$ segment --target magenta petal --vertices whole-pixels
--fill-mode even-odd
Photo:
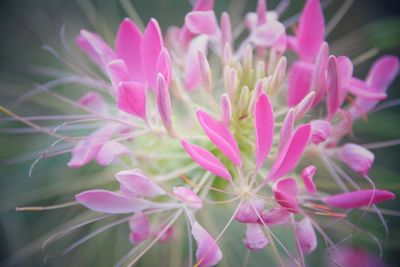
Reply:
[[[201,198],[195,193],[190,189],[185,187],[179,186],[173,188],[173,194],[180,200],[188,205],[188,207],[196,209],[200,209],[203,208],[203,203]]]
[[[290,137],[291,138],[294,126],[294,113],[293,109],[290,109],[286,115],[282,124],[280,131],[279,142],[278,149],[278,153],[282,150],[285,144],[290,141]]]
[[[326,75],[328,63],[329,51],[329,47],[327,43],[323,42],[320,47],[316,58],[315,63],[314,69],[312,75],[311,90],[315,92],[316,95],[314,105],[315,105],[321,100],[325,93],[327,88],[327,75]]]
[[[87,108],[93,112],[98,113],[107,113],[108,110],[107,105],[102,97],[99,93],[95,92],[89,92],[79,99],[79,104]]]
[[[127,18],[125,18],[121,23],[119,27],[115,43],[115,49],[117,56],[125,62],[127,66],[132,81],[138,82],[145,83],[145,79],[143,73],[141,57],[141,52],[142,34],[137,26],[134,22]]]
[[[301,177],[306,188],[309,193],[314,194],[316,193],[316,186],[313,180],[313,178],[317,170],[317,169],[315,166],[311,165],[302,170],[301,175]]]
[[[311,64],[300,62],[295,62],[292,67],[289,74],[289,80],[287,98],[287,102],[289,107],[295,106],[302,101],[309,92],[311,83],[313,68]]]
[[[296,223],[296,236],[299,242],[302,252],[306,255],[310,254],[312,252],[316,249],[317,245],[317,239],[315,231],[312,225],[311,220],[307,217],[303,218],[300,222]]]
[[[380,58],[374,63],[369,72],[366,81],[367,84],[375,90],[381,92],[385,92],[387,88],[397,75],[399,71],[399,61],[397,57],[388,55],[390,56],[384,56]]]
[[[166,82],[163,75],[160,72],[157,77],[158,81],[157,82],[156,95],[156,99],[158,111],[164,126],[171,135],[173,133],[171,116],[172,116],[170,97],[167,83]]]
[[[142,213],[144,212],[138,211],[140,212],[136,212],[130,219],[129,222],[129,226],[131,231],[130,236],[130,242],[135,245],[136,245],[147,239],[150,235],[150,224],[146,214]]]
[[[327,75],[328,79],[327,98],[327,112],[328,114],[326,119],[331,120],[338,110],[340,106],[340,100],[341,88],[340,75],[336,58],[334,56],[330,56],[329,59],[328,64]]]
[[[232,176],[225,167],[215,156],[205,149],[195,145],[191,144],[185,140],[181,140],[181,144],[192,159],[205,169],[218,176],[222,178],[227,180],[231,180]]]
[[[191,32],[196,35],[205,34],[211,36],[215,36],[219,31],[217,20],[213,11],[193,11],[189,13],[188,13],[185,18],[185,25],[189,30]]]
[[[325,141],[329,136],[330,135],[332,126],[330,125],[332,124],[327,121],[323,120],[315,120],[311,121],[311,139],[314,144],[318,144]]]
[[[243,242],[247,248],[254,252],[262,249],[266,247],[269,243],[269,241],[265,235],[260,225],[252,223],[248,223],[247,225],[246,223],[246,236],[243,240]]]
[[[198,54],[200,50],[206,56],[208,39],[205,35],[200,35],[192,40],[189,46],[185,61],[184,83],[187,90],[193,90],[197,88],[201,84],[202,80],[202,73]]]
[[[111,82],[114,90],[116,93],[121,82],[125,82],[130,81],[130,75],[127,67],[124,61],[120,59],[117,59],[112,61],[107,64],[106,70]]]
[[[141,172],[138,170],[124,170],[116,173],[116,177],[121,185],[126,191],[131,193],[136,196],[151,197],[165,194],[165,191]]]
[[[255,223],[259,221],[260,216],[263,211],[265,205],[264,200],[256,198],[250,198],[252,199],[242,201],[242,202],[235,216],[235,219],[240,222],[245,223]]]
[[[119,109],[128,113],[132,115],[146,120],[146,109],[147,103],[146,86],[142,84],[134,82],[123,82],[119,84],[117,95],[117,104]]]
[[[371,167],[374,161],[374,154],[365,148],[359,145],[351,143],[348,143],[341,147],[337,155],[340,160],[347,165],[353,170],[363,175],[366,175]]]
[[[299,126],[291,138],[279,153],[275,161],[272,166],[269,174],[267,179],[275,180],[283,176],[292,170],[297,164],[301,156],[309,141],[311,133],[311,128],[310,124],[305,124],[300,126]]]
[[[310,110],[313,104],[315,97],[316,93],[314,92],[309,92],[294,109],[295,121],[297,121],[303,118]]]
[[[256,168],[261,167],[267,158],[272,145],[274,133],[274,117],[273,112],[272,105],[268,96],[264,93],[262,93],[257,100],[254,112],[255,143],[256,149]]]
[[[222,122],[218,121],[212,117],[202,110],[198,110],[196,113],[198,119],[203,129],[206,134],[210,139],[221,151],[224,155],[230,159],[233,163],[239,167],[241,167],[242,162],[238,145],[234,137],[227,127]]]
[[[323,42],[325,33],[324,18],[320,2],[320,0],[307,0],[306,4],[300,16],[299,25],[297,33],[297,51],[301,59],[308,62],[312,62],[315,58],[317,54],[321,44]]]
[[[141,57],[143,68],[144,74],[151,88],[155,91],[157,80],[157,64],[159,56],[163,46],[163,40],[161,32],[158,23],[155,19],[151,19],[148,24],[144,32],[142,41],[141,50]]]
[[[340,194],[326,197],[322,199],[326,204],[333,207],[347,209],[358,208],[378,203],[385,201],[395,199],[395,194],[391,192],[377,189],[378,190],[361,190],[345,193]]]
[[[129,154],[130,152],[128,148],[120,143],[115,141],[109,141],[101,147],[101,148],[97,154],[96,159],[99,165],[104,165],[102,166],[108,165],[111,163],[118,157],[125,154]]]
[[[172,65],[170,56],[166,48],[163,48],[160,53],[157,60],[157,71],[156,69],[157,74],[157,76],[160,72],[164,78],[167,85],[171,84],[170,83],[172,72]]]
[[[216,265],[223,257],[222,253],[220,249],[211,235],[201,226],[196,222],[192,225],[192,234],[195,239],[197,243],[197,247],[196,254],[197,261],[196,265],[203,267],[207,267]]]
[[[281,179],[276,182],[273,187],[273,191],[274,197],[277,203],[288,211],[293,213],[297,213],[299,212],[299,208],[297,202],[297,184],[295,180],[291,178],[284,178],[286,179]]]
[[[118,193],[100,189],[98,190],[91,190],[83,192],[79,194],[75,197],[78,202],[89,209],[99,212],[115,214],[136,212],[144,209],[148,208],[150,204],[146,201],[142,199],[128,196]]]
[[[348,85],[347,89],[353,94],[367,101],[375,100],[374,102],[378,100],[382,100],[386,98],[387,96],[386,92],[378,91],[368,85],[368,84],[361,80],[356,78],[351,78]]]
[[[213,9],[214,5],[214,0],[197,0],[195,3],[194,8],[193,6],[193,11],[208,11]]]
[[[264,222],[260,222],[271,226],[284,224],[289,221],[290,213],[285,208],[281,208],[279,207],[277,208],[273,208],[270,210],[266,212],[265,211],[261,214],[262,220]]]
[[[266,17],[267,11],[267,5],[266,0],[258,0],[256,9],[257,17],[257,25],[261,25],[266,23],[267,21],[267,15]]]

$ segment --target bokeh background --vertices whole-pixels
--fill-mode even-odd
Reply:
[[[4,116],[0,114],[0,265],[31,266],[112,266],[126,251],[128,244],[126,236],[128,230],[126,225],[98,237],[64,257],[60,257],[44,262],[44,258],[57,250],[57,244],[44,251],[40,249],[43,235],[72,218],[83,210],[78,208],[35,213],[16,212],[14,207],[28,205],[46,205],[56,202],[69,201],[82,185],[82,178],[92,185],[98,175],[112,177],[113,169],[105,173],[93,164],[82,170],[70,170],[65,166],[70,156],[64,155],[39,161],[30,179],[28,173],[36,152],[48,146],[49,138],[37,133],[17,134],[9,128],[22,127],[20,123],[5,121]],[[61,105],[53,99],[42,95],[20,105],[15,105],[15,100],[38,84],[51,79],[38,74],[39,67],[64,68],[63,64],[41,46],[48,45],[63,55],[61,32],[64,28],[66,42],[75,51],[73,40],[81,27],[100,32],[112,43],[119,22],[123,17],[135,15],[131,10],[124,9],[129,1],[77,0],[1,0],[0,5],[0,104],[6,106],[18,114],[25,116],[49,114],[72,113],[68,106]],[[378,54],[391,54],[400,55],[400,8],[397,0],[355,0],[350,9],[328,38],[334,54],[344,54],[354,58],[376,47]],[[353,140],[364,143],[400,138],[399,106],[373,113],[366,120],[356,123]],[[146,23],[151,16],[157,18],[164,33],[168,25],[182,25],[185,15],[190,9],[189,2],[182,0],[138,0],[130,2],[135,6],[137,15]],[[377,162],[370,173],[379,187],[394,191],[400,197],[400,146],[374,150]],[[387,237],[377,220],[367,218],[364,223],[384,244],[384,260],[391,266],[400,266],[399,250],[400,246],[400,220],[394,216],[386,216],[391,233]],[[232,228],[232,236],[223,239],[225,256],[221,266],[239,266],[241,261],[241,234],[235,237],[236,228]],[[256,1],[238,0],[232,9],[232,1],[216,0],[216,13],[228,9],[234,21],[245,11],[255,10]],[[141,266],[152,266],[161,258],[169,259],[166,265],[179,266],[179,255],[171,259],[174,247],[165,245],[160,248],[153,248]],[[351,243],[377,253],[377,248],[366,236],[356,236]],[[319,250],[309,257],[311,266],[324,266],[324,247],[321,240]],[[293,0],[288,11],[284,13],[283,20],[290,18],[299,12],[304,1]],[[329,4],[325,12],[328,21],[345,0],[322,1]],[[400,98],[400,79],[397,78],[390,88],[388,101]],[[365,77],[374,57],[356,67],[355,72],[358,77]],[[71,85],[56,90],[79,95],[79,87]],[[394,210],[400,210],[400,199],[382,206]],[[271,8],[276,6],[277,1],[272,0],[267,2]],[[255,260],[249,266],[257,266],[262,263]],[[92,229],[87,228],[82,230],[81,235]],[[218,225],[219,214],[213,218]],[[66,237],[66,242],[71,241],[73,237]]]

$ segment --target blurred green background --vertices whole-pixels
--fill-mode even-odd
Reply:
[[[56,202],[69,201],[80,188],[82,179],[94,182],[96,174],[111,177],[113,170],[102,172],[93,164],[82,170],[69,170],[65,165],[70,156],[66,155],[43,160],[36,167],[31,178],[27,176],[32,159],[24,160],[23,156],[46,147],[50,138],[40,134],[9,134],[6,128],[22,126],[18,124],[0,121],[0,264],[12,263],[19,266],[70,266],[78,261],[80,266],[110,266],[121,257],[129,244],[126,239],[127,225],[118,227],[123,230],[101,235],[64,258],[60,258],[44,263],[43,258],[48,252],[39,251],[31,256],[26,254],[29,250],[21,250],[49,230],[57,227],[83,210],[76,208],[40,213],[18,213],[13,208],[25,205],[46,205]],[[122,1],[20,0],[2,0],[0,6],[0,104],[8,107],[18,114],[26,116],[45,114],[74,113],[45,95],[16,107],[11,104],[38,83],[47,81],[48,77],[39,76],[35,70],[37,65],[63,69],[63,64],[41,48],[45,43],[58,51],[63,51],[60,34],[61,28],[65,27],[66,39],[70,46],[81,27],[101,32],[111,43],[121,18],[127,16]],[[328,38],[334,54],[344,54],[354,58],[375,47],[379,49],[379,54],[391,54],[400,55],[400,9],[396,0],[355,0],[353,5]],[[364,143],[400,138],[399,106],[372,114],[368,119],[368,123],[360,121],[356,124],[354,140]],[[182,25],[185,15],[190,9],[189,2],[181,0],[132,1],[142,21],[146,22],[151,17],[158,18],[164,34],[168,25]],[[379,187],[400,193],[400,146],[374,150],[377,164],[370,173]],[[376,231],[384,246],[384,259],[393,266],[400,266],[399,252],[400,220],[395,217],[386,217],[391,232],[387,238],[376,220],[366,221],[372,233]],[[224,266],[235,266],[243,257],[235,251],[242,251],[240,242],[243,229],[236,225],[231,232],[240,231],[240,236],[231,235],[224,240],[225,248],[232,248],[231,252],[225,254]],[[283,20],[291,17],[300,11],[304,1],[294,0],[283,16]],[[322,266],[324,246],[321,239],[319,251],[310,256],[311,266]],[[400,79],[396,79],[390,88],[388,101],[400,98]],[[168,257],[171,248],[165,246],[151,250],[149,258]],[[342,4],[342,0],[334,0],[324,11],[328,21]],[[375,57],[356,67],[356,76],[364,77]],[[254,10],[257,1],[239,1],[235,4],[246,11]],[[231,6],[232,2],[225,0],[216,0],[216,10],[218,14]],[[364,242],[363,238],[356,238],[354,242],[376,253],[377,249],[370,241]],[[59,89],[75,95],[79,89],[78,85]],[[400,209],[400,200],[382,206],[396,210]],[[232,19],[238,19],[241,14],[231,9]],[[277,1],[268,1],[269,7],[275,8]],[[259,266],[255,261],[249,266]],[[39,241],[32,248],[41,246]],[[150,260],[141,266],[149,266]],[[82,233],[91,229],[87,228]]]

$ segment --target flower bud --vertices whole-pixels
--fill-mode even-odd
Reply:
[[[337,154],[337,156],[341,161],[347,165],[353,170],[361,174],[362,175],[366,175],[371,167],[373,163],[374,159],[374,154],[365,148],[359,145],[351,143],[348,143],[341,148]]]
[[[223,94],[221,97],[221,120],[225,125],[227,128],[230,125],[232,117],[232,110],[231,103],[227,94]]]
[[[331,125],[328,121],[322,120],[315,120],[311,121],[311,139],[313,143],[317,145],[318,144],[325,141],[329,136],[331,132]]]

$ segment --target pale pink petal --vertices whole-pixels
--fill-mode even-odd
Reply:
[[[153,232],[152,236],[155,237],[159,237],[158,242],[162,244],[167,242],[171,240],[172,239],[174,234],[174,229],[171,227],[167,227],[169,228],[165,230],[165,225],[161,225],[157,230]],[[163,233],[163,234],[160,233],[164,232]],[[162,234],[161,235],[161,236],[158,235]]]
[[[255,223],[259,221],[259,218],[263,211],[265,204],[264,200],[257,198],[253,197],[248,200],[243,200],[235,216],[235,219],[240,222],[245,223]]]
[[[218,34],[219,30],[217,20],[213,11],[193,11],[189,13],[188,13],[185,18],[185,25],[189,30],[191,32],[194,34],[205,34],[210,36],[214,36]]]
[[[147,81],[152,89],[155,90],[157,81],[157,64],[159,55],[163,47],[163,40],[161,32],[158,23],[155,19],[151,19],[148,24],[144,32],[142,41],[141,50],[141,59],[143,67],[143,71]]]
[[[115,141],[109,141],[101,147],[97,154],[96,159],[99,165],[103,165],[103,166],[111,164],[115,159],[122,155],[129,154],[130,152],[128,148],[120,143]]]
[[[112,84],[112,87],[116,93],[121,82],[125,82],[130,81],[130,75],[127,67],[124,61],[120,59],[116,59],[108,63],[106,68],[107,72]]]
[[[248,223],[250,224],[246,224],[246,236],[243,240],[243,242],[247,248],[254,252],[262,249],[266,247],[269,243],[269,241],[265,235],[260,225],[252,223]]]
[[[228,14],[229,13],[223,12],[221,16],[220,22],[221,32],[221,45],[222,49],[224,47],[226,43],[232,44],[232,32],[230,18]]]
[[[266,0],[258,0],[256,9],[257,17],[257,25],[261,25],[266,23],[267,21],[267,16],[266,18],[267,10],[267,5]]]
[[[323,120],[314,120],[310,122],[311,126],[311,139],[314,144],[318,144],[325,141],[329,136],[330,135],[332,126],[330,125],[332,124],[327,121]]]
[[[319,103],[327,89],[327,76],[326,72],[327,72],[329,52],[329,47],[327,43],[326,42],[322,42],[317,55],[315,62],[315,66],[312,74],[311,89],[311,90],[315,92],[315,100],[313,104],[314,106]]]
[[[340,107],[340,99],[341,89],[340,74],[338,69],[336,57],[332,56],[330,56],[328,61],[327,78],[328,78],[327,83],[328,87],[327,88],[327,118],[328,120],[332,120],[332,119]]]
[[[116,173],[116,177],[119,182],[123,188],[131,193],[136,196],[151,197],[165,194],[165,191],[160,187],[141,172],[138,170],[127,170]]]
[[[303,118],[310,110],[313,104],[315,97],[316,93],[314,92],[309,92],[294,109],[295,121],[297,121]]]
[[[214,5],[214,0],[197,0],[195,3],[194,8],[193,6],[193,11],[208,11],[213,9]]]
[[[207,267],[216,265],[223,257],[222,253],[220,249],[211,235],[201,226],[196,222],[192,226],[192,234],[195,239],[197,243],[196,257],[197,261],[196,265],[203,267]]]
[[[145,79],[143,74],[141,54],[142,34],[136,24],[132,20],[125,18],[120,24],[115,42],[115,51],[118,57],[123,60],[126,64],[132,81],[137,82],[145,83]]]
[[[250,37],[250,41],[255,45],[262,48],[267,48],[273,46],[276,41],[279,38],[285,33],[285,28],[283,24],[277,21],[271,21],[267,23],[257,27],[253,30]]]
[[[274,197],[277,203],[288,211],[293,213],[297,213],[299,212],[299,208],[297,202],[297,184],[295,180],[291,178],[285,178],[277,181],[273,186],[273,191]]]
[[[389,56],[384,56],[380,58],[374,63],[369,72],[366,81],[366,83],[376,91],[385,92],[387,88],[397,75],[399,71],[399,59],[395,56],[387,55]]]
[[[328,267],[335,267],[339,266],[348,267],[360,266],[367,267],[390,267],[384,263],[383,259],[379,258],[379,256],[375,255],[367,250],[357,247],[339,247],[334,250],[329,254],[329,258],[327,258]]]
[[[354,67],[351,61],[348,57],[344,56],[339,56],[337,59],[337,64],[338,70],[340,74],[340,78],[341,86],[343,87],[349,84],[351,79],[353,75],[353,71]]]
[[[293,64],[293,65],[290,71],[289,75],[287,99],[288,105],[290,107],[294,106],[301,102],[306,96],[309,92],[311,84],[312,74],[313,70],[313,66],[307,63],[301,62],[297,62]]]
[[[314,194],[316,193],[316,186],[313,180],[315,174],[317,170],[317,169],[315,166],[311,165],[302,170],[301,175],[301,177],[305,186],[305,187],[309,193]]]
[[[314,229],[312,225],[311,220],[307,217],[303,218],[300,222],[296,223],[296,238],[298,239],[302,252],[306,255],[310,254],[312,252],[316,249],[317,245],[317,237]]]
[[[358,208],[375,204],[385,201],[395,199],[395,194],[391,192],[377,189],[378,190],[361,190],[334,195],[326,197],[322,199],[326,204],[333,207],[347,209]]]
[[[215,156],[205,149],[195,145],[191,144],[185,140],[181,140],[181,144],[192,159],[205,169],[218,176],[224,179],[229,180],[233,179],[231,175],[226,168]]]
[[[250,12],[246,14],[245,19],[245,24],[247,29],[251,31],[255,29],[257,25],[257,19],[258,21],[257,14],[254,12]]]
[[[111,48],[100,36],[95,33],[84,30],[81,30],[79,35],[76,40],[77,45],[90,57],[93,62],[97,64],[100,68],[104,70],[106,65],[112,60],[116,59],[116,56],[114,52]]]
[[[274,117],[273,112],[272,105],[269,98],[265,93],[261,93],[256,103],[254,111],[254,127],[255,131],[256,161],[256,168],[260,168],[263,164],[267,158],[272,145],[274,133]]]
[[[280,131],[279,141],[278,148],[278,152],[282,150],[285,144],[287,144],[288,140],[289,142],[294,128],[294,110],[292,109],[290,109],[286,115],[282,124]]]
[[[82,97],[78,100],[79,104],[87,108],[93,112],[98,113],[107,113],[108,110],[107,105],[102,97],[99,93],[95,92],[89,92]]]
[[[147,93],[146,86],[140,83],[132,82],[123,82],[119,84],[117,95],[117,104],[119,109],[128,113],[134,116],[136,116],[144,120],[148,119],[146,113],[147,99]]]
[[[199,209],[203,208],[203,203],[201,198],[195,193],[190,189],[185,187],[179,186],[173,188],[173,194],[180,200],[188,205],[188,207],[195,209]]]
[[[172,124],[171,114],[172,114],[171,108],[170,97],[168,87],[163,75],[160,72],[158,75],[158,79],[156,91],[156,96],[157,108],[163,124],[167,131],[171,134],[173,133]]]
[[[149,207],[151,205],[143,199],[127,196],[120,193],[113,192],[99,189],[100,190],[91,190],[83,192],[75,196],[76,200],[85,207],[94,211],[106,213],[116,214],[125,213],[130,213],[140,211]]]
[[[237,166],[241,167],[242,162],[238,145],[233,135],[229,130],[222,122],[218,121],[202,110],[198,110],[196,113],[198,119],[203,129],[206,134],[215,145],[220,149],[222,153],[232,161]]]
[[[297,52],[302,60],[309,62],[313,62],[324,39],[325,31],[324,18],[320,2],[320,0],[307,0],[306,4],[301,14],[299,21],[299,26],[297,32]]]
[[[140,211],[138,212],[137,212],[130,218],[129,222],[129,226],[131,231],[130,236],[130,242],[135,245],[136,245],[142,242],[147,239],[150,235],[150,224],[147,215]]]
[[[193,90],[197,88],[202,82],[201,67],[199,61],[198,52],[201,51],[206,55],[207,51],[207,44],[208,40],[207,36],[201,35],[192,40],[189,46],[185,61],[184,83],[187,90]]]
[[[299,126],[285,146],[281,150],[272,166],[269,174],[267,179],[275,180],[283,176],[292,170],[297,164],[301,156],[309,141],[311,133],[311,128],[310,124],[306,124]]]
[[[261,215],[263,223],[264,223],[270,226],[285,224],[287,222],[288,222],[290,216],[290,212],[289,212],[284,208],[276,207],[278,208],[273,208],[270,210],[266,212],[264,210],[263,213]]]
[[[365,148],[359,145],[351,143],[348,143],[341,147],[336,156],[344,163],[350,167],[353,170],[363,175],[366,175],[371,167],[374,161],[374,154]]]
[[[223,94],[221,97],[221,105],[220,103],[221,109],[221,120],[227,128],[228,126],[229,128],[232,117],[232,109],[230,100],[228,95],[227,94]]]
[[[171,84],[170,83],[172,72],[172,65],[170,56],[166,48],[163,48],[160,53],[157,62],[157,70],[156,68],[157,76],[160,72],[164,78],[167,85]]]

